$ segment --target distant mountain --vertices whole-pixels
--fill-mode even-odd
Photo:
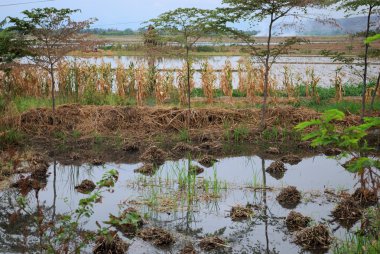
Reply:
[[[367,17],[363,16],[357,17],[343,18],[335,20],[336,24],[334,25],[328,22],[326,24],[316,21],[306,22],[303,27],[301,31],[298,32],[298,34],[303,35],[322,35],[320,36],[329,35],[336,35],[349,34],[353,34],[365,31],[367,22]],[[371,29],[379,31],[380,29],[380,15],[371,17]]]

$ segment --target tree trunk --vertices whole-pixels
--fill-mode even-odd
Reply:
[[[52,120],[54,126],[55,118],[55,82],[54,73],[54,69],[53,65],[50,66],[50,69],[49,73],[50,71],[51,81],[51,85],[52,101],[52,117],[53,115]]]
[[[376,85],[374,92],[372,96],[370,108],[370,109],[371,114],[374,108],[374,103],[377,92],[379,87],[380,81],[380,72],[379,72]]]
[[[362,107],[361,118],[362,122],[365,114],[366,106],[366,95],[367,81],[367,77],[368,59],[368,53],[369,45],[367,42],[365,45],[364,65],[363,87],[362,94]],[[366,34],[365,38],[368,38],[369,34],[370,27],[370,23],[372,10],[372,5],[371,7],[370,5],[367,19],[367,23]]]
[[[268,92],[269,74],[269,60],[271,52],[270,50],[270,46],[272,34],[273,18],[273,14],[271,14],[271,19],[269,27],[268,39],[267,44],[267,49],[265,63],[264,87],[263,96],[262,115],[260,127],[262,128],[260,129],[264,129],[266,128],[265,119],[266,115],[267,99]]]

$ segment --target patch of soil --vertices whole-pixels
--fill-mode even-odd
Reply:
[[[289,154],[291,155],[286,155],[281,158],[281,160],[283,163],[287,163],[291,165],[296,165],[303,160],[299,157],[295,155]]]
[[[357,202],[361,207],[367,208],[367,207],[376,205],[378,202],[378,197],[376,191],[364,188],[359,188],[355,190],[355,191],[351,196],[351,198]]]
[[[123,150],[130,153],[135,153],[139,151],[140,149],[140,145],[137,143],[127,143],[125,144],[124,145]]]
[[[72,161],[76,161],[80,159],[82,157],[78,154],[80,153],[72,152],[69,156]]]
[[[194,246],[190,243],[188,244],[186,244],[185,247],[181,250],[179,254],[196,254],[196,252]]]
[[[297,231],[307,227],[310,222],[311,222],[311,218],[306,216],[304,216],[300,213],[293,211],[291,211],[288,215],[285,222],[286,222],[286,225],[289,231],[294,232],[292,231]]]
[[[199,145],[199,148],[204,151],[207,152],[212,153],[216,153],[220,152],[223,148],[223,144],[219,142],[215,141],[211,141],[213,142],[205,142]]]
[[[213,250],[227,247],[224,240],[216,236],[211,236],[213,237],[207,237],[203,238],[200,242],[200,248],[206,251],[210,251]]]
[[[140,159],[146,162],[152,163],[158,165],[163,165],[166,160],[168,156],[168,155],[166,152],[159,148],[155,146],[150,146],[152,147],[147,148],[144,153],[140,156]]]
[[[100,166],[105,164],[105,162],[103,160],[95,158],[95,159],[92,160],[91,164],[95,166]]]
[[[147,176],[151,176],[155,174],[158,168],[158,167],[154,165],[151,163],[147,163],[142,166],[134,170],[135,173],[139,173]]]
[[[171,234],[163,229],[153,227],[151,228],[147,228],[143,229],[138,232],[138,236],[144,240],[144,241],[148,241],[153,243],[154,245],[158,246],[162,246],[169,245],[175,242]]]
[[[110,220],[106,223],[111,225],[113,226],[127,236],[134,236],[136,233],[137,229],[143,226],[144,225],[144,221],[141,216],[135,208],[131,207],[123,211],[123,213],[119,216],[115,216],[111,214],[110,215]]]
[[[273,155],[280,154],[280,150],[276,147],[269,147],[265,152],[269,154],[275,154]]]
[[[282,189],[280,193],[276,198],[276,199],[282,207],[289,209],[293,209],[300,203],[301,197],[301,193],[293,186],[289,186],[287,187]]]
[[[181,143],[177,143],[176,145],[172,150],[173,153],[178,154],[182,154],[180,155],[187,153],[198,153],[200,152],[200,148],[186,143],[180,142]]]
[[[86,179],[82,181],[80,185],[76,186],[75,187],[76,190],[81,193],[86,194],[87,194],[93,191],[96,187],[95,183],[93,181]]]
[[[355,203],[355,200],[351,198],[346,198],[341,201],[335,208],[332,212],[333,217],[344,227],[349,229],[350,228],[360,219],[362,215],[362,211],[360,207],[356,201]]]
[[[215,157],[208,155],[203,156],[200,160],[197,161],[201,164],[201,165],[206,167],[208,168],[213,166],[214,164],[214,163],[218,162],[218,160],[214,158]]]
[[[332,238],[328,229],[325,225],[320,224],[315,226],[306,228],[296,233],[295,238],[295,243],[299,245],[303,248],[307,250],[317,250],[328,249],[332,242]]]
[[[94,254],[125,254],[129,246],[120,238],[116,232],[110,232],[110,236],[109,237],[101,236],[96,239],[96,245],[93,250]]]
[[[338,148],[330,148],[326,150],[325,149],[324,154],[327,156],[336,156],[342,153],[342,150]]]
[[[232,208],[230,212],[230,216],[233,221],[237,221],[251,218],[252,217],[254,213],[252,209],[249,207],[238,206],[240,205],[233,207]]]
[[[284,163],[280,161],[274,161],[276,162],[272,162],[268,168],[266,170],[270,175],[276,179],[281,179],[284,175],[287,169],[285,167]]]
[[[204,172],[204,169],[202,167],[195,165],[191,165],[190,168],[190,172],[193,174],[198,175]]]

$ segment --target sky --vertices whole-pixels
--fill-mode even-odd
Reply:
[[[12,16],[21,17],[20,13],[27,9],[48,7],[80,9],[81,13],[75,15],[74,20],[82,20],[96,17],[99,20],[91,27],[104,28],[114,28],[123,30],[127,28],[137,29],[141,27],[141,23],[157,16],[166,11],[181,7],[194,7],[208,9],[213,9],[222,6],[222,0],[53,0],[49,1],[43,0],[0,0],[0,22],[7,16]],[[249,30],[256,30],[261,31],[259,35],[265,35],[266,31],[266,23],[265,19],[264,22],[254,27],[250,27],[244,24],[240,24],[240,29]],[[335,18],[343,17],[343,13],[332,12]]]

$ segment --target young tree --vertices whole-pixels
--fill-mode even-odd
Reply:
[[[282,54],[286,54],[293,45],[305,41],[298,38],[291,38],[287,39],[275,46],[271,44],[274,33],[274,25],[280,23],[285,24],[288,16],[296,19],[302,14],[306,13],[307,7],[314,1],[306,0],[257,0],[253,1],[247,0],[223,0],[223,4],[227,5],[227,7],[218,9],[214,12],[213,16],[215,28],[221,31],[245,42],[251,53],[251,55],[259,59],[259,62],[265,67],[264,78],[263,103],[262,107],[261,128],[265,128],[265,119],[267,104],[269,77],[271,67],[276,61],[278,56]],[[252,35],[231,26],[230,24],[235,24],[241,22],[247,23],[252,26],[267,19],[269,19],[268,26],[268,36],[264,49],[257,44],[255,39]],[[295,25],[291,22],[286,25]]]
[[[343,10],[349,15],[354,15],[361,14],[365,13],[367,18],[366,27],[364,34],[365,40],[371,36],[371,17],[380,11],[380,0],[339,0],[337,10]],[[362,76],[363,80],[362,99],[362,106],[361,117],[363,121],[364,116],[366,109],[366,97],[368,69],[368,56],[370,45],[369,43],[365,43],[363,60],[364,60],[363,74]]]
[[[200,9],[192,8],[179,8],[174,10],[163,13],[156,18],[148,21],[148,23],[157,29],[164,33],[165,39],[170,42],[175,42],[181,44],[185,49],[185,59],[187,66],[187,88],[188,105],[190,111],[191,105],[190,98],[191,94],[190,77],[191,62],[190,55],[190,50],[193,46],[210,28],[208,24],[207,19],[209,11]]]
[[[52,104],[53,116],[53,123],[55,114],[55,89],[56,85],[54,73],[54,70],[59,63],[70,52],[81,48],[87,45],[86,35],[79,32],[86,28],[96,20],[92,19],[78,22],[72,20],[71,15],[80,11],[79,10],[48,8],[37,8],[30,11],[27,10],[22,12],[25,16],[23,18],[9,17],[9,20],[12,25],[8,30],[17,32],[29,40],[27,49],[30,54],[30,59],[38,66],[48,71],[51,81]]]

